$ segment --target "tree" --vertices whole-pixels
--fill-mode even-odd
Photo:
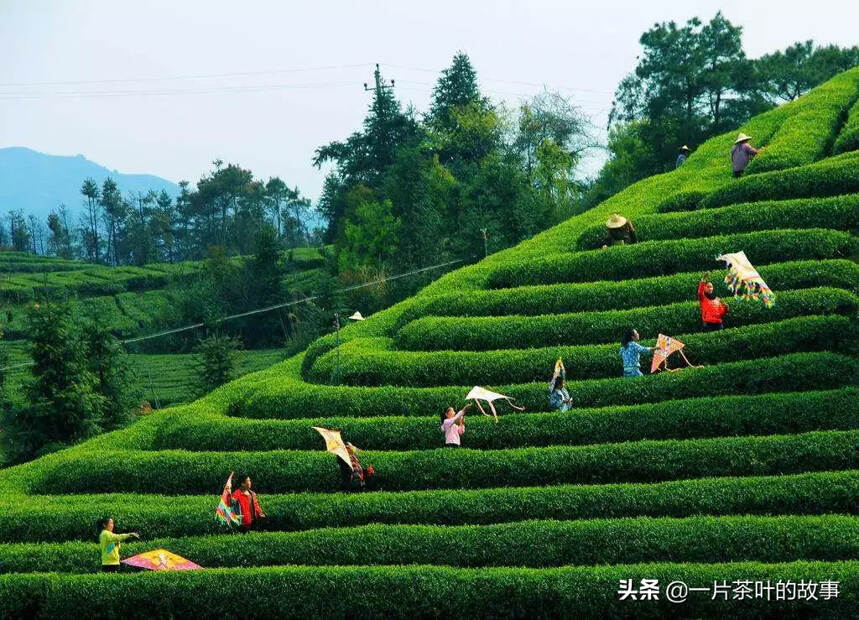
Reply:
[[[195,364],[198,390],[201,395],[206,394],[235,377],[235,365],[240,343],[237,339],[215,334],[200,340],[196,349],[196,357]]]
[[[427,118],[427,122],[433,129],[443,131],[453,131],[457,125],[457,121],[452,115],[453,111],[460,107],[473,106],[485,111],[491,108],[488,99],[481,96],[478,88],[476,72],[473,67],[468,56],[460,50],[454,56],[450,67],[442,70],[441,76],[433,90],[432,100]]]
[[[71,233],[67,225],[68,215],[68,210],[64,204],[60,204],[57,211],[51,212],[48,217],[47,224],[50,235],[48,239],[48,244],[49,252],[64,259],[69,260],[73,258],[74,254],[72,246]]]
[[[7,454],[15,461],[21,461],[89,437],[98,432],[106,404],[104,396],[97,392],[97,380],[88,367],[85,347],[74,327],[70,307],[66,304],[35,304],[28,309],[27,318],[30,341],[30,352],[33,362],[31,379],[25,383],[24,390],[29,403],[26,407],[13,407],[6,412],[4,423]]]
[[[86,178],[83,183],[80,190],[85,199],[86,210],[82,217],[83,238],[87,259],[93,262],[99,262],[100,258],[100,239],[99,235],[100,205],[99,199],[100,195],[98,186],[93,178]]]
[[[811,40],[795,43],[784,50],[762,56],[756,63],[763,90],[773,103],[794,100],[815,86],[839,73],[859,64],[859,46],[844,49],[834,45],[816,48]]]
[[[11,210],[8,216],[10,232],[10,237],[12,246],[15,251],[24,252],[31,250],[31,241],[32,237],[23,214],[22,210]]]
[[[155,206],[151,215],[151,228],[155,243],[155,253],[158,259],[171,263],[176,261],[176,241],[174,231],[174,221],[176,217],[173,200],[167,192],[162,189],[155,198]]]
[[[355,271],[365,266],[383,267],[398,251],[401,221],[393,215],[393,208],[390,199],[379,202],[366,202],[358,206],[352,219],[346,221],[344,234],[345,240],[338,259],[340,272]]]
[[[318,167],[329,161],[336,164],[335,176],[327,184],[323,196],[323,212],[333,213],[333,219],[329,220],[329,228],[336,225],[342,215],[337,208],[338,199],[358,185],[364,185],[373,189],[380,187],[385,172],[394,161],[398,148],[418,138],[419,129],[412,110],[403,112],[390,87],[382,86],[374,90],[372,102],[363,123],[363,131],[353,133],[345,142],[335,141],[316,149],[313,164]],[[383,81],[377,67],[376,72],[376,83],[381,85]]]
[[[126,217],[128,206],[123,199],[115,181],[109,177],[103,181],[100,199],[100,204],[107,231],[107,255],[106,260],[109,264],[118,265],[119,261],[120,230]]]
[[[103,430],[113,430],[123,427],[130,419],[140,401],[140,394],[130,376],[130,372],[121,344],[112,334],[104,318],[98,315],[91,315],[83,327],[81,342],[85,349],[89,372],[96,378],[95,391],[104,398],[104,406],[100,425]]]
[[[126,247],[124,254],[130,256],[132,264],[140,266],[155,259],[155,246],[151,224],[151,219],[153,210],[152,206],[156,199],[155,191],[150,190],[145,193],[139,191],[129,196],[128,203],[130,207],[126,227]]]

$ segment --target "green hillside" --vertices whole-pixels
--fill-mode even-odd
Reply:
[[[84,597],[89,613],[232,617],[252,608],[275,616],[436,617],[580,616],[585,617],[854,617],[859,589],[859,360],[857,354],[859,158],[856,139],[859,68],[841,74],[795,102],[754,118],[740,129],[766,148],[740,180],[732,179],[728,155],[736,130],[700,145],[680,169],[639,182],[591,210],[479,263],[448,274],[406,301],[343,330],[315,341],[305,353],[230,383],[192,404],[156,412],[135,425],[0,474],[0,615],[63,615]],[[702,587],[735,580],[840,582],[840,595],[826,600],[725,599],[693,591],[686,602],[618,600],[619,580],[648,578]],[[728,296],[715,255],[743,249],[778,296],[772,310],[750,301],[734,301],[724,332],[701,334],[695,290],[702,271],[711,270],[720,295]],[[145,540],[123,546],[123,555],[164,546],[213,570],[194,572],[99,576],[94,524],[104,514],[115,516],[119,531],[139,531]],[[623,379],[617,341],[627,326],[636,326],[649,346],[659,331],[678,336],[701,368]],[[527,412],[504,410],[498,422],[471,414],[461,451],[442,450],[437,416],[477,384],[514,396]],[[268,517],[265,531],[242,537],[227,533],[214,517],[216,495],[232,470],[250,473]],[[377,490],[356,496],[338,493],[339,472],[312,425],[340,428],[376,469]],[[558,356],[565,357],[574,410],[550,414],[545,385]],[[601,224],[616,211],[635,221],[640,244],[601,249]]]

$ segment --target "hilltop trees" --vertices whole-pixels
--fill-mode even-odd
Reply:
[[[494,250],[506,247],[542,229],[569,212],[581,201],[574,175],[582,154],[592,143],[587,134],[589,124],[578,108],[560,95],[545,92],[523,106],[517,120],[480,93],[475,70],[466,54],[459,52],[441,75],[434,89],[429,111],[419,122],[411,108],[403,112],[390,87],[376,89],[362,130],[342,142],[333,142],[318,149],[314,163],[334,162],[336,166],[326,180],[319,208],[327,221],[327,239],[335,244],[341,276],[347,277],[366,268],[384,270],[420,267],[450,259],[482,256],[486,247]]]
[[[719,12],[706,24],[696,17],[681,25],[674,22],[657,23],[640,37],[642,51],[634,70],[618,84],[609,120],[609,159],[595,181],[586,201],[594,205],[629,184],[645,177],[673,169],[678,147],[683,144],[696,145],[717,134],[740,125],[753,116],[773,106],[793,99],[838,73],[859,63],[859,48],[815,47],[811,41],[797,43],[783,50],[754,59],[747,58],[742,45],[742,27],[733,24]]]

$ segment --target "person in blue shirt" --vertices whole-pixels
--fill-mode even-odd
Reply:
[[[639,377],[643,375],[640,365],[640,358],[641,354],[649,354],[653,348],[643,346],[638,343],[639,335],[635,329],[628,329],[625,334],[620,349],[620,354],[623,364],[623,377]]]

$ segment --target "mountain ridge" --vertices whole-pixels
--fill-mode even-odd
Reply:
[[[22,146],[0,147],[0,213],[5,214],[14,209],[20,209],[27,215],[33,214],[43,220],[63,202],[74,215],[81,211],[82,203],[80,187],[86,177],[92,177],[100,186],[108,176],[116,182],[123,195],[151,189],[159,192],[163,189],[173,197],[179,194],[178,184],[155,175],[123,173],[87,159],[82,153],[70,156],[48,154]]]

